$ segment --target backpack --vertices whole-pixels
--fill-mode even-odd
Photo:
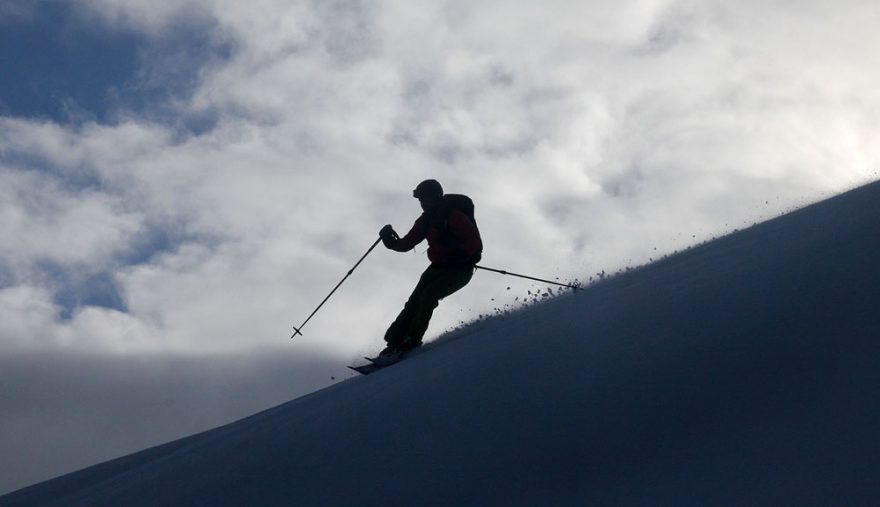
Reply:
[[[445,194],[442,198],[448,214],[448,212],[454,209],[459,211],[466,215],[477,230],[479,235],[479,230],[475,218],[475,208],[472,199],[465,195],[457,194]],[[471,258],[474,264],[480,261],[482,252],[482,248]],[[444,233],[452,237],[452,233],[448,229],[448,224],[444,219]]]
[[[454,209],[461,211],[468,217],[475,227],[477,227],[475,216],[475,208],[472,200],[468,196],[459,194],[447,194],[443,196],[443,200],[449,210]]]

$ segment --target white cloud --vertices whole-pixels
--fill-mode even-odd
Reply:
[[[0,255],[7,263],[26,269],[31,262],[49,262],[63,265],[104,264],[114,255],[125,249],[138,227],[138,218],[124,211],[124,206],[114,197],[99,192],[64,189],[51,177],[32,171],[18,171],[7,169],[0,173],[0,227],[5,232],[0,239]]]
[[[51,302],[51,295],[46,289],[23,285],[0,289],[0,341],[5,351],[33,348],[37,345],[54,345],[54,337],[51,332],[60,313],[59,309]]]
[[[75,3],[80,8],[85,8],[82,12],[99,16],[109,23],[132,27],[155,33],[159,32],[164,26],[176,22],[178,17],[183,13],[194,13],[199,6],[201,2],[190,0],[163,0],[159,2],[144,0],[82,0]]]
[[[52,337],[101,349],[219,350],[277,344],[318,303],[371,243],[379,227],[390,221],[403,233],[419,210],[408,191],[422,178],[437,177],[448,189],[473,195],[486,245],[485,264],[543,276],[586,277],[602,269],[638,263],[876,176],[880,159],[877,116],[880,100],[875,27],[880,18],[872,2],[804,3],[795,8],[786,2],[739,3],[672,1],[509,3],[212,1],[142,2],[91,0],[86,5],[109,21],[157,35],[183,13],[208,19],[236,46],[230,60],[203,68],[198,88],[179,113],[215,115],[218,126],[205,134],[181,138],[175,128],[130,116],[118,125],[71,127],[21,120],[3,120],[0,218],[15,238],[0,240],[3,263],[21,266],[45,257],[62,264],[108,266],[126,302],[129,313],[88,307],[61,323],[49,287],[41,287],[38,323],[53,322]],[[292,345],[349,357],[376,345],[427,261],[421,256],[375,252]],[[480,273],[470,287],[440,307],[431,333],[495,306],[489,298],[508,298],[507,285],[526,290],[527,284]],[[142,264],[127,266],[120,259],[153,229],[171,231],[177,242]],[[9,287],[3,312],[15,313],[29,296]],[[71,188],[66,184],[77,179],[95,180],[93,187]],[[19,287],[39,287],[39,279],[22,279]]]

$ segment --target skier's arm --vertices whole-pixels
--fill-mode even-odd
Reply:
[[[416,220],[416,221],[411,229],[404,237],[396,239],[392,238],[384,241],[383,242],[387,248],[400,252],[405,252],[410,250],[425,239],[425,228],[423,224],[423,216]]]

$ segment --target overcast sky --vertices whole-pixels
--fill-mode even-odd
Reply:
[[[1,0],[0,13],[0,352],[4,360],[44,366],[0,371],[2,423],[33,432],[60,435],[72,414],[85,421],[135,411],[171,390],[175,378],[194,379],[177,396],[194,404],[152,416],[190,421],[195,410],[239,416],[254,408],[243,388],[227,399],[197,394],[219,388],[210,366],[247,358],[236,371],[242,385],[275,390],[260,400],[288,399],[345,376],[345,363],[382,347],[381,338],[427,263],[424,244],[408,255],[377,249],[294,342],[288,336],[373,242],[386,222],[406,233],[420,210],[410,191],[421,179],[437,178],[448,191],[473,197],[485,246],[484,265],[542,277],[586,280],[598,273],[632,266],[880,177],[880,4],[872,0],[742,1],[635,0],[514,2],[502,1],[76,0]],[[440,305],[427,337],[522,297],[539,286],[480,272],[472,284]],[[138,382],[125,411],[117,408],[119,389],[88,406],[58,405],[47,392],[83,393]],[[259,378],[286,365],[294,382],[268,387]],[[20,434],[4,431],[0,452],[14,448],[21,460]],[[12,388],[30,374],[43,390]],[[129,450],[146,439],[138,435],[112,449]],[[167,367],[173,361],[202,365],[188,370]],[[226,402],[239,410],[211,410]]]

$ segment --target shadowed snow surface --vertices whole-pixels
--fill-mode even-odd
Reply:
[[[875,183],[606,281],[578,293],[483,323],[459,339],[449,340],[369,377],[357,377],[232,424],[83,470],[0,497],[0,505],[212,505],[382,506],[621,505],[880,505],[880,411],[877,399],[880,379],[880,184]]]

